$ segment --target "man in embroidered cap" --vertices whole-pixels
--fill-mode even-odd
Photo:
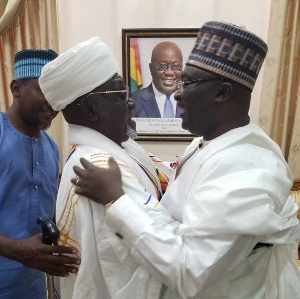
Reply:
[[[15,298],[46,298],[45,272],[54,275],[64,275],[77,269],[65,264],[76,264],[77,259],[69,257],[64,257],[52,254],[65,253],[72,253],[73,249],[59,246],[46,245],[42,243],[41,228],[37,221],[38,216],[45,216],[53,220],[57,192],[59,155],[57,147],[53,141],[43,130],[49,127],[56,113],[47,102],[39,87],[38,80],[43,66],[58,56],[53,50],[42,50],[32,49],[18,52],[15,57],[14,72],[14,79],[11,83],[11,91],[14,98],[12,106],[5,112],[0,112],[0,154],[1,158],[0,187],[0,298],[6,299]]]
[[[176,170],[175,179],[168,188],[160,203],[169,211],[170,222],[174,224],[173,228],[159,225],[156,220],[142,211],[121,187],[118,166],[110,159],[110,169],[96,169],[84,159],[81,164],[87,169],[73,168],[80,179],[79,191],[104,204],[112,203],[106,215],[106,223],[114,231],[120,235],[136,261],[167,286],[161,298],[229,298],[233,299],[300,298],[300,275],[293,252],[300,237],[300,229],[296,214],[298,209],[293,198],[289,197],[293,179],[290,171],[278,146],[257,126],[250,123],[248,112],[252,90],[268,47],[259,37],[234,25],[221,22],[206,22],[201,29],[196,42],[183,73],[176,99],[181,110],[182,126],[201,137],[195,138],[187,149]]]
[[[121,297],[131,299],[141,299],[140,294],[151,292],[151,283],[161,284],[152,279],[148,284],[139,280],[151,277],[141,268],[137,269],[136,264],[132,259],[128,250],[123,244],[122,240],[104,225],[106,208],[83,197],[75,194],[76,189],[71,183],[71,179],[74,175],[73,166],[80,164],[79,158],[84,157],[96,166],[108,167],[108,159],[111,155],[115,157],[121,169],[123,187],[130,196],[149,214],[157,204],[161,194],[160,185],[152,162],[145,152],[143,157],[137,144],[133,142],[123,147],[130,147],[130,157],[126,152],[121,144],[128,139],[127,130],[129,116],[128,111],[134,108],[133,102],[129,100],[128,89],[118,71],[116,62],[110,50],[97,36],[79,44],[62,54],[56,59],[45,66],[39,81],[41,88],[47,100],[55,111],[62,110],[65,119],[68,123],[68,141],[72,148],[63,171],[57,199],[56,217],[61,236],[58,243],[76,248],[82,261],[78,273],[65,278],[60,279],[60,289],[62,298],[98,298],[105,299]],[[128,298],[122,295],[125,290],[129,292]],[[165,218],[163,213],[160,222]]]

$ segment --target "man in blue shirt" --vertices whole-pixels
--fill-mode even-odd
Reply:
[[[73,249],[68,247],[42,244],[41,228],[37,223],[38,216],[45,216],[53,220],[58,183],[59,167],[59,153],[56,145],[50,137],[43,130],[47,129],[57,114],[47,102],[39,86],[38,81],[43,66],[48,62],[56,58],[57,54],[51,50],[25,50],[17,53],[15,57],[14,74],[14,79],[11,83],[11,91],[14,98],[13,103],[6,113],[0,112],[0,155],[1,159],[0,168],[0,299],[26,298],[35,299],[46,298],[45,274],[43,272],[59,276],[67,276],[69,272],[76,272],[77,268],[71,265],[80,263],[76,257],[60,255],[64,253],[74,253]]]

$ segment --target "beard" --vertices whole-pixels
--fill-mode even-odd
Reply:
[[[39,129],[45,131],[50,128],[51,123],[39,123],[37,126]]]
[[[137,134],[136,130],[135,130],[128,125],[127,126],[127,136],[132,139],[135,140],[137,138]]]

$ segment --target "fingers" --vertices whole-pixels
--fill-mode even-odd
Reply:
[[[75,173],[78,177],[82,178],[86,175],[85,174],[86,171],[77,166],[73,166],[73,169]],[[74,182],[73,184],[75,184]],[[75,180],[76,182],[76,179]]]
[[[78,189],[80,181],[81,180],[77,177],[78,178],[73,178],[71,179],[71,183],[72,183],[77,187],[76,190]]]
[[[97,202],[101,202],[100,203],[102,202],[98,200],[97,197],[94,196],[93,193],[89,192],[88,189],[79,187],[78,186],[75,190],[75,193],[81,196],[83,196],[93,200]]]
[[[117,174],[118,172],[119,176],[121,176],[121,171],[118,164],[117,163],[115,159],[111,156],[108,161],[109,168],[116,174]]]
[[[80,158],[80,161],[81,163],[85,170],[84,171],[83,169],[77,166],[74,166],[73,169],[76,174],[81,178],[85,176],[86,172],[85,169],[86,170],[94,169],[92,168],[98,168],[84,158]],[[114,158],[111,155],[108,160],[108,164],[110,168],[114,168],[118,167],[118,165]]]
[[[60,273],[56,271],[50,270],[45,270],[41,269],[40,271],[44,272],[52,276],[64,277],[68,277],[70,275],[66,272],[67,273]]]
[[[60,246],[62,245],[56,246],[54,246],[50,245],[52,246],[46,246],[50,248],[48,248],[48,253],[61,253],[72,254],[76,254],[77,252],[78,251],[74,248],[69,246]]]
[[[87,170],[95,167],[94,165],[84,158],[80,158],[80,161],[83,167]]]
[[[60,276],[65,277],[69,276],[69,273],[76,273],[78,272],[78,268],[70,266],[54,264],[52,263],[45,263],[44,266],[39,269],[39,270],[47,273],[54,276]]]
[[[71,179],[71,183],[72,183],[76,186],[75,191],[76,194],[83,196],[87,196],[87,194],[80,185],[82,184],[80,184],[81,180],[78,178],[73,178]]]
[[[77,187],[75,191],[75,193],[82,196],[86,196],[86,194],[82,188],[81,187]]]
[[[118,168],[118,165],[114,158],[111,156],[110,156],[108,160],[108,164],[110,168]]]
[[[69,268],[75,268],[70,265],[80,265],[81,262],[79,258],[69,257],[71,256],[59,255],[50,255],[45,259],[49,262],[57,265],[64,266],[69,265]],[[70,272],[69,270],[68,272]]]
[[[63,255],[66,254],[76,254],[78,251],[74,248],[66,246],[54,246],[50,245],[52,246],[47,246],[48,252],[49,254],[43,257],[44,264],[42,267],[44,268],[43,271],[55,276],[65,276],[68,272],[72,273],[76,273],[78,271],[77,267],[71,266],[74,265],[79,266],[81,262],[81,259],[77,257]]]

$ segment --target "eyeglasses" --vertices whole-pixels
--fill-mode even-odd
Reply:
[[[162,62],[157,65],[158,70],[164,72],[170,67],[174,72],[181,71],[183,66],[182,65],[177,63],[171,64],[166,63]]]
[[[213,77],[215,78],[210,78],[198,79],[186,81],[179,81],[178,84],[178,90],[179,92],[183,92],[186,86],[187,86],[194,83],[202,83],[214,80],[224,80],[224,78],[222,77]]]
[[[119,99],[123,101],[126,103],[128,103],[129,99],[129,88],[130,87],[126,86],[126,89],[122,90],[116,90],[110,91],[112,90],[107,91],[91,92],[87,94],[84,98],[85,99],[89,97],[90,95],[101,94],[109,94],[120,93],[124,96]]]

